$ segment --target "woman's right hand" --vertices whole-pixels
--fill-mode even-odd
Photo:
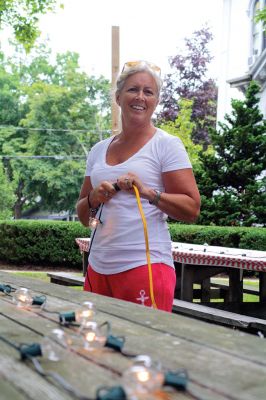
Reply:
[[[111,200],[112,198],[116,193],[117,192],[115,188],[111,182],[107,181],[102,181],[99,185],[91,190],[89,196],[89,200],[92,207],[98,207],[100,203],[105,203]]]

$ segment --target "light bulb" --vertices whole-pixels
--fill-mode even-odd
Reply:
[[[90,217],[89,220],[89,226],[91,229],[95,229],[98,225],[100,221],[99,220],[98,218],[94,217]]]
[[[78,331],[74,332],[71,332],[69,336],[69,343],[72,349],[73,348],[79,350],[83,348],[84,348],[84,340],[82,336],[80,335]]]
[[[70,344],[70,340],[67,334],[61,329],[53,329],[49,335],[43,337],[40,344],[41,346],[42,356],[47,359],[51,361],[58,361],[63,358],[63,356],[64,352],[62,348],[66,349],[68,348]]]
[[[138,397],[139,395],[143,395],[156,390],[162,386],[164,381],[164,376],[162,372],[160,372],[159,368],[154,366],[149,356],[137,356],[132,366],[125,371],[122,376],[123,387],[124,387],[128,397],[133,399]]]
[[[20,288],[15,291],[13,296],[13,300],[19,308],[20,307],[27,307],[31,306],[33,301],[33,297],[29,289],[25,288]]]
[[[83,344],[85,349],[87,350],[91,350],[103,347],[105,345],[107,338],[106,336],[98,326],[96,322],[91,321],[87,321],[82,327],[80,331],[80,333],[83,338]]]
[[[79,324],[84,325],[85,323],[93,318],[96,312],[94,305],[92,302],[86,301],[87,302],[83,302],[80,308],[75,311],[75,319]]]
[[[95,308],[92,302],[86,301],[75,311],[61,312],[59,314],[59,319],[61,324],[66,325],[69,323],[74,322],[78,322],[81,326],[88,321],[92,319],[96,312]]]
[[[13,300],[16,304],[19,307],[30,308],[33,306],[42,307],[45,305],[46,301],[46,296],[43,295],[39,296],[33,296],[30,290],[26,288],[20,288],[15,291],[13,296]]]

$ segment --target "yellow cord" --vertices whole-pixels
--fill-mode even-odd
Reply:
[[[133,189],[134,189],[137,201],[138,206],[141,216],[143,225],[145,241],[146,249],[146,256],[147,260],[149,277],[150,295],[153,308],[157,308],[156,302],[155,301],[153,287],[152,268],[150,260],[150,255],[149,246],[148,235],[146,219],[143,211],[139,193],[138,188],[134,185],[133,184]]]

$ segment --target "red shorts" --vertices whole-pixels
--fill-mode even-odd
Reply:
[[[96,273],[89,264],[84,284],[84,290],[87,291],[136,303],[151,307],[152,305],[150,294],[150,289],[148,269],[147,265],[140,266],[117,274],[106,275],[98,273]],[[152,267],[153,289],[155,302],[158,309],[170,312],[172,311],[173,300],[176,281],[175,269],[163,263],[153,263]]]

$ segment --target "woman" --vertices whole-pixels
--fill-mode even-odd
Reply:
[[[86,174],[77,205],[77,213],[82,224],[88,226],[89,217],[96,215],[101,221],[94,232],[89,259],[89,264],[84,286],[84,290],[158,308],[170,312],[172,308],[176,278],[171,249],[171,241],[166,221],[167,215],[179,221],[192,222],[197,218],[200,208],[200,197],[189,160],[181,140],[155,127],[151,119],[159,100],[161,86],[160,69],[153,64],[144,61],[126,63],[117,81],[116,100],[121,110],[122,129],[120,133],[96,144],[90,151],[87,162]],[[143,224],[139,210],[134,187],[138,190],[147,223],[151,268],[147,260]],[[152,270],[152,279],[148,272]]]

